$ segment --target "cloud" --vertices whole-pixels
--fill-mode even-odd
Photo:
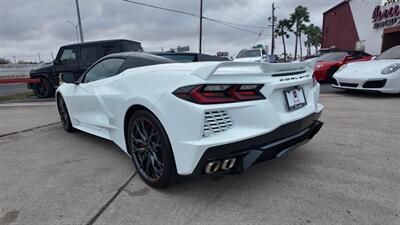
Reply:
[[[116,38],[123,38],[140,41],[146,50],[164,50],[181,45],[189,45],[192,51],[198,51],[198,41],[199,19],[194,17],[159,10],[129,3],[119,0],[80,0],[80,4],[84,35],[86,41]],[[34,60],[40,52],[43,59],[51,60],[51,52],[56,53],[61,45],[68,44],[76,42],[75,28],[67,20],[76,23],[76,15],[75,0],[0,0],[0,57],[11,58],[15,55],[19,59]],[[271,7],[272,1],[262,0],[204,0],[204,16],[212,18],[250,26],[265,26],[267,17],[271,16]],[[204,20],[203,31],[204,49],[206,53],[213,54],[221,50],[235,54],[242,48],[248,48],[256,44],[257,34],[242,31],[209,21]],[[329,1],[305,0],[300,2],[293,0],[274,0],[277,7],[276,14],[278,19],[287,18],[296,6],[300,4],[309,8],[312,23],[322,27],[322,12],[337,4],[341,0]],[[198,14],[199,8],[199,0],[136,0],[146,3]],[[266,45],[270,45],[271,37],[271,29],[267,28],[257,42]],[[288,51],[294,51],[294,37],[288,40]],[[276,50],[279,54],[282,48],[279,38],[276,42]],[[262,29],[251,27],[244,28],[259,33]]]

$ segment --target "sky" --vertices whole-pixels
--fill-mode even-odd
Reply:
[[[133,40],[141,42],[144,49],[148,51],[159,51],[186,45],[190,46],[191,51],[198,51],[199,18],[168,12],[133,4],[119,0],[79,0],[85,41],[121,38]],[[74,25],[77,21],[75,0],[0,0],[0,57],[12,60],[14,55],[19,60],[37,61],[40,53],[41,60],[47,61],[52,59],[51,53],[56,55],[60,46],[67,44],[76,43],[76,34]],[[219,51],[227,51],[232,55],[236,55],[242,48],[249,48],[256,44],[271,45],[271,28],[265,29],[257,42],[258,33],[267,25],[267,18],[271,16],[271,4],[275,1],[277,20],[287,18],[297,5],[303,5],[309,9],[311,23],[322,27],[322,13],[342,1],[339,0],[209,0],[203,0],[203,16],[210,18],[243,25],[246,31],[236,29],[210,21],[204,20],[203,25],[203,53],[214,54]],[[135,0],[145,3],[183,11],[199,15],[200,0]],[[292,34],[288,41],[288,53],[294,52],[294,37]],[[283,50],[281,39],[277,39],[275,51],[280,54]]]

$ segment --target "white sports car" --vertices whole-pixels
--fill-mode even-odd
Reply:
[[[322,105],[318,103],[320,85],[313,79],[313,64],[302,63],[278,64],[223,62],[175,63],[169,59],[144,53],[127,52],[108,55],[95,63],[77,81],[73,81],[73,76],[69,74],[62,74],[63,84],[57,89],[56,96],[60,117],[65,130],[70,131],[78,129],[113,141],[124,151],[131,156],[139,174],[146,183],[157,188],[164,187],[179,175],[197,176],[203,174],[238,173],[257,163],[280,156],[292,148],[309,140],[318,132],[323,123],[318,120],[323,109]]]
[[[357,62],[344,65],[334,74],[332,86],[336,88],[356,90],[373,91],[378,92],[395,94],[400,93],[400,46],[396,46],[381,54],[381,55],[370,61]]]

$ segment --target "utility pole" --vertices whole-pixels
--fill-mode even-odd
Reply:
[[[17,63],[16,58],[14,55],[13,57],[15,65]]]
[[[38,53],[39,64],[41,61],[40,53]]]
[[[203,0],[200,0],[200,23],[199,38],[199,52],[201,55],[202,51],[202,24],[203,20],[202,22],[203,18]]]
[[[272,29],[272,33],[271,46],[271,55],[274,55],[275,43],[275,8],[276,10],[275,5],[276,4],[272,3],[272,27],[271,25]]]
[[[51,53],[52,61],[54,61],[54,56],[52,51]]]
[[[84,42],[83,33],[81,19],[80,13],[78,0],[74,1],[76,2],[76,6],[78,19],[78,23],[80,36],[80,41],[83,42]]]
[[[80,42],[79,39],[78,24],[76,24],[72,22],[69,20],[65,21],[69,23],[73,26],[73,27],[75,30],[77,42],[78,44]]]

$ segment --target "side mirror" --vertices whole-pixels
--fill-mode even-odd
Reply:
[[[66,83],[73,83],[78,84],[75,79],[75,76],[71,73],[62,73],[61,76],[61,80]]]
[[[61,61],[59,59],[55,59],[53,63],[56,65],[59,64],[61,64]]]

